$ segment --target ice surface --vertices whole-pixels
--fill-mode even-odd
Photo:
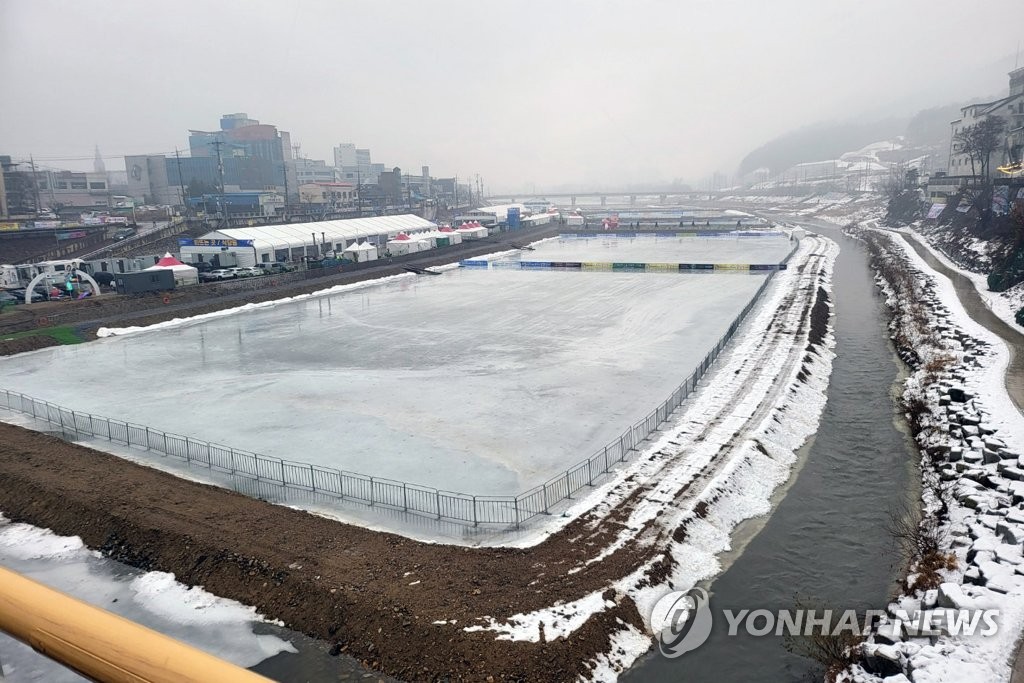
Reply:
[[[788,238],[776,236],[756,237],[727,236],[707,238],[693,236],[677,237],[660,237],[645,235],[633,238],[612,238],[603,236],[582,238],[553,238],[534,244],[534,251],[524,251],[508,256],[502,256],[500,260],[600,261],[676,263],[711,263],[772,264],[781,262],[793,247]]]
[[[58,347],[0,360],[2,386],[69,407],[269,455],[476,494],[511,494],[536,485],[598,450],[665,399],[707,353],[766,276],[752,273],[661,274],[453,271],[434,277],[404,278],[375,286],[121,338],[108,338],[86,345]]]
[[[290,643],[272,635],[259,635],[253,632],[253,625],[263,620],[252,607],[214,596],[199,588],[188,588],[174,580],[174,575],[158,572],[144,573],[128,569],[85,548],[79,537],[63,537],[30,525],[10,523],[0,515],[0,564],[35,580],[244,667],[249,667],[281,652],[294,652]],[[62,666],[36,653],[30,647],[0,633],[0,676],[3,680],[60,682],[85,680]]]

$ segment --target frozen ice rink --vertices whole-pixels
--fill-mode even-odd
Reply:
[[[692,274],[484,271],[460,269],[438,276],[411,276],[356,290],[160,330],[49,349],[0,360],[0,385],[61,405],[274,456],[480,495],[517,493],[554,476],[600,448],[660,403],[695,367],[766,277],[748,272]],[[688,257],[682,247],[684,242],[667,259]],[[622,251],[654,245],[640,240]],[[772,258],[780,261],[785,252],[778,248]]]
[[[793,247],[788,238],[775,236],[755,237],[726,236],[709,238],[693,236],[675,237],[645,236],[632,238],[590,237],[586,238],[554,238],[535,243],[533,251],[524,251],[499,257],[499,260],[602,261],[676,263],[707,263],[774,264],[781,262]]]

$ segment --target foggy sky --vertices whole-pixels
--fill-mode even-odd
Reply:
[[[50,167],[90,168],[95,143],[101,147],[109,170],[124,170],[119,155],[187,150],[187,129],[217,129],[221,113],[241,112],[290,132],[305,156],[333,161],[332,146],[349,140],[372,150],[373,160],[414,170],[427,163],[435,176],[480,174],[489,190],[543,190],[566,184],[605,186],[679,179],[692,182],[717,170],[730,173],[744,154],[777,135],[820,120],[847,120],[861,114],[910,114],[916,109],[1006,91],[1006,73],[994,65],[1016,53],[1024,22],[1024,1],[989,0],[974,10],[951,0],[683,0],[660,2],[465,1],[397,2],[192,2],[0,0],[0,79],[4,93],[0,121],[0,154],[29,155]]]

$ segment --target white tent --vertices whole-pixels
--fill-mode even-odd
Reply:
[[[388,253],[392,256],[399,256],[424,250],[430,248],[430,243],[412,238],[404,232],[396,236],[393,240],[389,240],[386,245]]]
[[[236,228],[226,228],[209,233],[181,247],[182,258],[188,261],[211,260],[213,255],[221,255],[225,248],[234,253],[238,265],[255,265],[260,262],[277,261],[297,261],[306,256],[318,255],[322,250],[339,252],[359,241],[366,240],[379,245],[401,233],[412,234],[436,230],[436,224],[415,215],[407,214],[315,222],[249,226]]]
[[[355,262],[362,262],[374,260],[378,259],[378,251],[377,247],[367,242],[362,242],[348,246],[342,253],[344,258],[348,258]]]
[[[449,238],[449,244],[452,245],[461,243],[462,239],[462,235],[451,227],[447,227],[438,229],[440,236]]]
[[[457,228],[457,232],[461,235],[463,239],[477,239],[488,236],[489,232],[487,228],[482,226],[479,222],[475,221],[466,223]]]
[[[145,269],[146,271],[163,270],[169,270],[173,271],[173,275],[176,286],[190,285],[198,283],[198,269],[183,263],[167,252],[155,265]]]
[[[439,231],[428,232],[416,234],[414,238],[422,240],[430,240],[435,248],[439,245],[446,245],[457,244],[461,242],[461,235],[453,230],[449,232]]]

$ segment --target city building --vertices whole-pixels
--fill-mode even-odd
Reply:
[[[218,166],[218,175],[223,174],[223,191],[271,190],[286,192],[291,197],[296,197],[298,184],[293,159],[290,134],[270,124],[263,124],[244,113],[222,115],[219,131],[190,130],[189,140],[190,156],[194,158],[205,157],[216,159]]]
[[[35,177],[40,205],[56,211],[67,208],[85,208],[106,207],[110,206],[110,195],[106,171],[80,172],[44,170],[36,170]]]
[[[131,155],[125,157],[127,177],[127,194],[138,203],[163,205],[180,206],[185,204],[184,198],[219,192],[219,175],[215,158],[207,157],[165,157],[161,155]]]
[[[329,208],[338,210],[355,206],[357,195],[356,187],[350,183],[330,182],[313,182],[299,185],[299,200],[301,204],[314,206],[320,209]]]
[[[961,118],[951,122],[951,141],[948,177],[969,177],[981,172],[976,157],[972,168],[972,157],[957,139],[958,133],[989,118],[1000,118],[1005,122],[1004,143],[991,153],[988,165],[990,176],[997,177],[1001,175],[998,168],[1007,164],[1020,163],[1024,141],[1024,68],[1019,68],[1009,73],[1009,92],[1008,96],[992,102],[970,104],[961,109]]]
[[[187,203],[192,209],[210,214],[220,214],[237,217],[272,217],[284,211],[284,196],[275,192],[245,191],[210,194],[188,198]]]
[[[337,181],[337,172],[335,167],[326,165],[326,161],[303,158],[299,158],[294,161],[295,167],[295,171],[298,187],[311,183],[332,183]]]
[[[357,148],[354,143],[342,143],[334,148],[334,158],[339,180],[361,184],[376,184],[380,173],[384,172],[385,168],[383,164],[372,164],[370,148]]]
[[[40,207],[38,202],[30,168],[27,163],[14,162],[10,156],[0,156],[0,167],[2,171],[4,191],[3,196],[3,218],[26,217],[34,217]]]
[[[406,198],[402,175],[399,167],[395,167],[390,171],[382,172],[379,176],[376,184],[380,189],[385,199],[387,204],[396,205],[406,202]]]

